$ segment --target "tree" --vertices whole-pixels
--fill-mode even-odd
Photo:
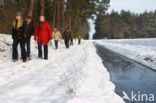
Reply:
[[[52,26],[53,30],[55,26],[56,28],[56,22],[55,24],[56,16],[56,6],[57,2],[58,1],[54,0],[53,13],[53,15]]]
[[[25,15],[23,15],[24,17],[29,15],[30,17],[31,15],[35,24],[38,20],[38,18],[40,15],[44,15],[46,17],[46,21],[48,21],[51,25],[52,23],[52,28],[57,27],[62,33],[67,26],[75,35],[75,36],[80,33],[83,35],[84,33],[84,37],[87,37],[89,29],[88,23],[88,19],[95,17],[92,15],[96,15],[99,14],[104,15],[105,11],[108,9],[109,5],[109,0],[5,0],[5,3],[13,6],[9,6],[11,7],[15,7],[17,11],[17,9],[21,10],[21,12]],[[13,15],[12,18],[14,18]],[[10,13],[9,15],[11,15]],[[7,17],[9,17],[8,15]],[[47,6],[44,6],[45,5]],[[10,10],[11,12],[11,9]]]
[[[52,22],[53,20],[52,26],[53,28],[56,27],[61,31],[63,32],[64,24],[64,0],[54,0],[53,13],[53,18]]]
[[[64,14],[64,0],[61,0],[61,11],[62,23],[62,32],[63,32],[65,28],[64,25],[65,27],[64,22],[65,17]]]
[[[108,39],[127,38],[140,38],[151,37],[155,37],[156,35],[156,23],[155,21],[156,17],[155,12],[149,12],[145,11],[144,13],[138,14],[132,13],[129,11],[127,11],[123,10],[119,13],[113,10],[110,14],[102,15],[99,14],[97,17],[96,24],[96,32],[94,36],[94,39],[101,39],[107,37]]]
[[[40,16],[44,16],[44,0],[40,0]]]
[[[4,0],[1,0],[0,3],[0,5],[4,5]]]
[[[18,10],[21,11],[22,9],[22,1],[20,0],[18,0]]]
[[[32,16],[33,8],[34,4],[34,0],[29,0],[29,4],[28,15],[27,13],[28,16]]]
[[[121,13],[121,17],[126,23],[131,24],[131,23],[132,19],[131,21],[132,17],[132,13],[129,11],[122,10]]]

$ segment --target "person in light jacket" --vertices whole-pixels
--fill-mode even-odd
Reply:
[[[58,49],[58,41],[62,38],[61,33],[56,29],[58,28],[54,28],[53,36],[55,44],[55,48]]]

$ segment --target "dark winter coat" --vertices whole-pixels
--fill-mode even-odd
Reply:
[[[24,32],[23,23],[22,26],[21,26],[17,28],[14,26],[12,28],[12,39],[15,40],[23,40],[24,38]],[[15,21],[15,26],[17,23],[17,21]]]
[[[62,37],[65,41],[69,41],[72,40],[72,33],[70,32],[65,31],[62,36]]]
[[[47,45],[50,40],[51,38],[52,40],[52,31],[50,25],[49,26],[48,22],[44,22],[42,28],[40,28],[40,24],[38,23],[37,22],[36,29],[35,38],[33,39],[37,40],[38,45],[40,42],[41,41],[42,41],[42,45]]]
[[[35,30],[34,26],[33,22],[32,22],[28,24],[27,24],[26,20],[23,25],[24,29],[24,37],[28,39],[30,39],[33,34],[34,36]]]

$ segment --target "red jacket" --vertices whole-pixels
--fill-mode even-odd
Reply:
[[[48,22],[46,22],[44,23],[43,24],[42,30],[39,26],[39,23],[37,23],[36,28],[35,38],[33,39],[37,40],[37,43],[40,43],[41,40],[43,45],[47,45],[50,39],[52,39],[52,31],[50,25],[49,26]]]

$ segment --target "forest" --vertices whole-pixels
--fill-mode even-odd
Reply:
[[[93,18],[93,14],[94,15],[104,14],[107,9],[108,9],[110,0],[1,0],[0,5],[0,19],[1,17],[0,24],[0,33],[10,34],[11,32],[12,23],[15,18],[15,15],[17,11],[21,11],[23,15],[23,19],[24,18],[27,16],[32,16],[34,23],[36,24],[40,15],[44,15],[46,18],[46,22],[47,20],[50,24],[52,28],[56,27],[62,32],[68,27],[73,33],[75,38],[78,34],[80,34],[85,38],[87,38],[89,29],[88,19]]]
[[[101,39],[105,38],[112,39],[116,39],[133,38],[151,38],[156,37],[156,11],[147,12],[147,11],[144,12],[139,14],[133,13],[130,11],[128,11],[122,10],[120,13],[113,10],[112,11],[111,13],[107,13],[103,15],[99,15],[97,16],[96,25],[96,32],[93,38],[96,39]]]

